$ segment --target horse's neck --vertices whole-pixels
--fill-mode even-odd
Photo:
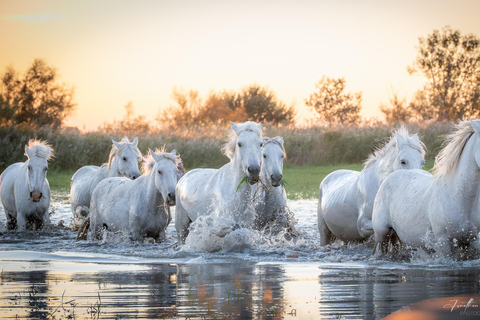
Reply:
[[[231,181],[229,181],[235,189],[235,191],[242,180],[244,175],[241,165],[240,161],[235,153],[233,160],[227,164],[224,168],[229,172],[230,172],[230,176],[226,175],[226,177]],[[251,186],[246,180],[235,193],[242,201],[250,201],[251,199],[253,188],[256,186]]]
[[[274,187],[270,185],[267,185],[268,189],[266,190],[265,191],[265,203],[267,207],[285,207],[286,203],[286,200],[284,194],[284,187],[282,186]]]
[[[113,158],[110,166],[107,166],[108,173],[107,176],[110,177],[119,177],[120,175],[118,172],[118,156],[114,156]]]
[[[143,191],[145,196],[144,200],[147,204],[148,208],[153,212],[157,211],[154,209],[162,208],[162,205],[164,205],[163,198],[162,194],[157,190],[155,183],[155,175],[153,169],[152,172],[146,176],[142,176],[134,181],[138,181],[139,184],[143,186],[140,187],[145,189]]]
[[[444,193],[448,193],[449,199],[456,199],[456,202],[468,211],[472,206],[477,203],[476,199],[480,186],[480,171],[476,162],[474,154],[474,146],[478,143],[475,139],[479,138],[475,135],[470,138],[470,139],[465,146],[457,164],[455,172],[446,176],[439,181],[439,186],[443,189]]]
[[[376,160],[373,165],[365,169],[365,171],[369,170],[371,175],[375,178],[380,185],[387,177],[390,174],[394,171],[393,165],[393,161],[395,161],[395,150],[391,150],[382,157]]]

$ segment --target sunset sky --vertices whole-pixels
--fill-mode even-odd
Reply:
[[[388,89],[392,87],[408,98],[426,81],[422,77],[408,75],[406,67],[414,61],[419,37],[425,37],[434,30],[448,25],[465,33],[473,33],[480,37],[480,1],[405,1],[259,1],[205,1],[201,0],[143,1],[44,1],[0,0],[0,72],[10,65],[23,73],[37,57],[58,69],[62,81],[75,87],[76,112],[67,120],[67,125],[78,126],[82,129],[94,129],[104,122],[124,117],[126,102],[133,101],[136,115],[143,115],[153,120],[159,109],[172,104],[171,93],[174,86],[198,90],[203,98],[212,90],[237,90],[255,82],[269,87],[287,104],[294,103],[303,115],[307,108],[303,102],[314,90],[314,84],[324,75],[331,77],[345,77],[348,91],[363,91],[363,116],[381,116],[378,107],[381,102],[388,102]]]

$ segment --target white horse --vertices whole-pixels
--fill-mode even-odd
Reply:
[[[76,230],[82,225],[88,214],[90,205],[91,197],[93,191],[99,182],[108,177],[126,177],[131,179],[135,179],[140,176],[138,165],[138,160],[141,155],[141,153],[137,146],[139,141],[136,137],[131,144],[126,136],[119,142],[112,140],[112,148],[109,155],[108,163],[100,167],[91,165],[83,167],[76,171],[71,180],[70,200],[73,217],[70,226],[72,230]]]
[[[230,121],[233,130],[229,142],[222,148],[231,161],[219,169],[198,169],[192,170],[185,174],[176,187],[177,201],[175,219],[175,224],[179,244],[183,243],[188,233],[188,228],[191,222],[196,220],[198,216],[216,212],[233,216],[235,222],[239,224],[248,224],[253,222],[253,213],[252,196],[259,178],[261,163],[261,150],[263,145],[261,124],[249,121],[237,125]],[[245,175],[248,183],[242,183]],[[250,208],[252,216],[247,216]]]
[[[404,244],[414,246],[428,246],[427,233],[433,233],[435,243],[434,247],[439,253],[448,255],[457,253],[455,248],[467,246],[476,238],[480,230],[480,123],[476,121],[461,121],[454,132],[449,135],[446,141],[446,145],[438,155],[434,168],[434,176],[422,170],[405,171],[401,170],[392,174],[384,181],[377,195],[373,212],[373,223],[376,245],[380,244],[381,250],[385,251],[388,240],[395,233]]]
[[[92,231],[92,237],[98,239],[102,238],[104,228],[110,231],[128,231],[133,240],[138,240],[144,237],[151,237],[157,240],[164,240],[166,229],[171,220],[170,206],[175,205],[175,189],[178,171],[177,166],[178,158],[174,149],[171,154],[162,150],[155,152],[149,149],[150,155],[144,159],[143,168],[144,174],[135,180],[121,177],[108,178],[101,181],[93,191],[90,212],[90,227]]]
[[[51,223],[50,222],[48,210],[50,202],[50,189],[49,184],[46,178],[48,167],[48,162],[53,156],[53,150],[46,142],[32,139],[25,147],[25,155],[29,158],[25,163],[20,162],[11,165],[0,175],[0,197],[5,211],[7,222],[7,229],[12,230],[18,226],[18,230],[23,232],[26,228],[39,229]]]
[[[287,198],[285,190],[282,184],[283,161],[286,157],[286,153],[284,147],[284,142],[282,137],[276,137],[274,138],[264,138],[262,156],[263,156],[260,177],[260,181],[257,188],[255,196],[255,208],[256,214],[255,223],[255,227],[259,229],[263,229],[267,227],[271,227],[275,229],[286,227],[287,217]]]
[[[403,127],[393,134],[389,142],[382,148],[376,151],[367,160],[364,168],[361,172],[348,170],[338,170],[331,173],[323,180],[320,186],[319,198],[317,210],[318,225],[321,245],[325,245],[333,241],[334,237],[347,241],[360,241],[373,234],[371,222],[375,196],[381,184],[389,174],[399,169],[420,169],[423,165],[425,152],[422,144],[416,134],[410,137],[407,130]]]

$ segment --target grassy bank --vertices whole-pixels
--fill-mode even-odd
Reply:
[[[289,199],[314,199],[318,197],[318,189],[321,181],[331,172],[342,169],[355,170],[359,171],[363,169],[363,164],[359,163],[354,164],[327,165],[313,166],[308,165],[302,166],[292,166],[288,165],[284,167],[284,180],[286,184],[287,195]],[[63,171],[53,170],[48,173],[48,179],[52,190],[59,191],[69,191],[70,185],[70,180],[74,172],[72,171]],[[425,164],[424,169],[429,171],[433,166],[433,160],[428,160]]]

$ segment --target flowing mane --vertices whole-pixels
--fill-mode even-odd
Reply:
[[[461,155],[466,144],[474,132],[474,129],[468,120],[462,121],[455,126],[455,131],[447,135],[446,139],[444,143],[444,147],[437,156],[436,159],[433,170],[434,170],[434,176],[440,179],[453,172],[456,168]]]
[[[49,160],[54,156],[52,147],[45,141],[34,139],[30,139],[27,146],[33,154],[37,157],[42,158],[48,161]],[[28,159],[28,154],[24,153],[27,157]]]
[[[128,137],[124,136],[120,142],[121,146],[119,150],[114,143],[113,145],[112,143],[112,148],[109,155],[108,164],[108,168],[110,168],[114,157],[118,155],[131,145],[131,143],[128,138]],[[132,151],[136,152],[139,157],[143,156],[142,155],[141,151],[137,147]]]
[[[166,150],[165,146],[163,147],[155,150],[156,155],[161,156],[166,159],[173,161],[177,167],[179,167],[178,166],[180,162],[180,154],[174,155],[171,153],[166,152]],[[148,175],[150,173],[154,166],[156,162],[152,155],[149,152],[148,156],[144,157],[143,160],[142,165],[142,169],[144,173],[144,175]]]
[[[235,131],[232,129],[229,134],[229,140],[222,148],[223,153],[232,161],[236,146],[237,139],[239,134],[245,131],[251,131],[257,134],[262,139],[262,128],[260,124],[250,121],[248,121],[243,123],[237,124],[237,130]]]
[[[409,136],[408,130],[403,126],[401,128],[392,133],[389,141],[384,144],[376,149],[367,159],[364,164],[364,169],[374,164],[377,160],[382,158],[389,154],[393,149],[397,147],[397,143],[396,136],[398,134],[404,138],[408,143],[409,146],[415,149],[420,152],[425,157],[425,145],[419,140]]]
[[[273,143],[279,146],[282,150],[284,154],[284,159],[288,158],[287,157],[286,151],[283,144],[282,144],[276,139],[279,137],[272,138],[266,137],[262,140],[264,140],[264,146],[269,143]]]

